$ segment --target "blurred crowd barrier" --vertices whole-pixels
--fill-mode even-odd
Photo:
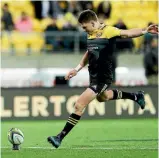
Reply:
[[[76,53],[85,52],[87,48],[86,49],[87,40],[87,36],[85,32],[75,31],[54,31],[42,33],[35,32],[29,33],[21,33],[16,31],[8,32],[4,31],[2,32],[1,33],[1,49],[2,55],[4,54],[19,55],[32,55],[44,53],[50,53],[63,52]],[[132,39],[117,39],[117,50],[132,50],[133,48],[133,44]]]
[[[86,34],[82,32],[65,31],[61,32],[55,31],[51,32],[39,33],[35,32],[29,33],[22,33],[14,31],[15,32],[4,32],[4,30],[1,34],[1,50],[2,54],[21,55],[31,55],[45,53],[63,52],[78,53],[82,51],[86,50]]]

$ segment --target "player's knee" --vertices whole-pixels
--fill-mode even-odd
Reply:
[[[104,96],[106,101],[110,100],[112,98],[110,96],[110,92],[108,91],[106,91]]]
[[[108,101],[109,100],[109,96],[106,92],[105,96],[105,100]]]
[[[109,98],[107,94],[103,94],[105,95],[99,96],[96,98],[98,101],[99,102],[104,102],[109,100]]]
[[[75,111],[75,113],[82,113],[85,107],[85,106],[81,104],[78,102],[76,102],[74,107]]]
[[[104,102],[105,100],[101,97],[100,96],[96,98],[98,102]]]

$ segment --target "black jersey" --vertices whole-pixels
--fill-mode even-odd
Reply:
[[[100,29],[96,30],[91,34],[88,34],[87,42],[88,58],[89,68],[88,66],[90,77],[90,82],[96,84],[105,83],[110,84],[112,81],[113,77],[112,58],[113,53],[115,45],[115,37],[120,36],[120,30],[116,28],[111,26],[107,26],[103,25]]]

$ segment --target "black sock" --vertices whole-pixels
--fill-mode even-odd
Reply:
[[[123,99],[129,99],[135,101],[137,100],[137,97],[135,93],[123,92],[124,91],[114,90],[113,91],[114,94],[112,99],[110,100]]]
[[[77,115],[73,113],[69,116],[69,118],[64,128],[57,136],[60,137],[61,140],[67,135],[78,122],[79,119],[80,121],[81,116]]]

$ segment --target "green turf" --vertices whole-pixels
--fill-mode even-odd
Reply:
[[[47,136],[53,135],[58,133],[63,127],[66,121],[49,121],[11,122],[2,122],[2,131],[1,135],[2,141],[2,158],[157,158],[157,141],[158,137],[157,132],[157,119],[142,119],[128,120],[123,119],[119,120],[94,120],[86,121],[82,120],[64,140],[60,148],[56,149],[52,149],[50,144],[48,144],[46,140]],[[11,151],[11,145],[7,139],[7,132],[11,127],[15,127],[20,128],[23,132],[25,136],[25,142],[21,147],[21,151]],[[30,147],[40,147],[41,149],[33,148],[27,148]]]

